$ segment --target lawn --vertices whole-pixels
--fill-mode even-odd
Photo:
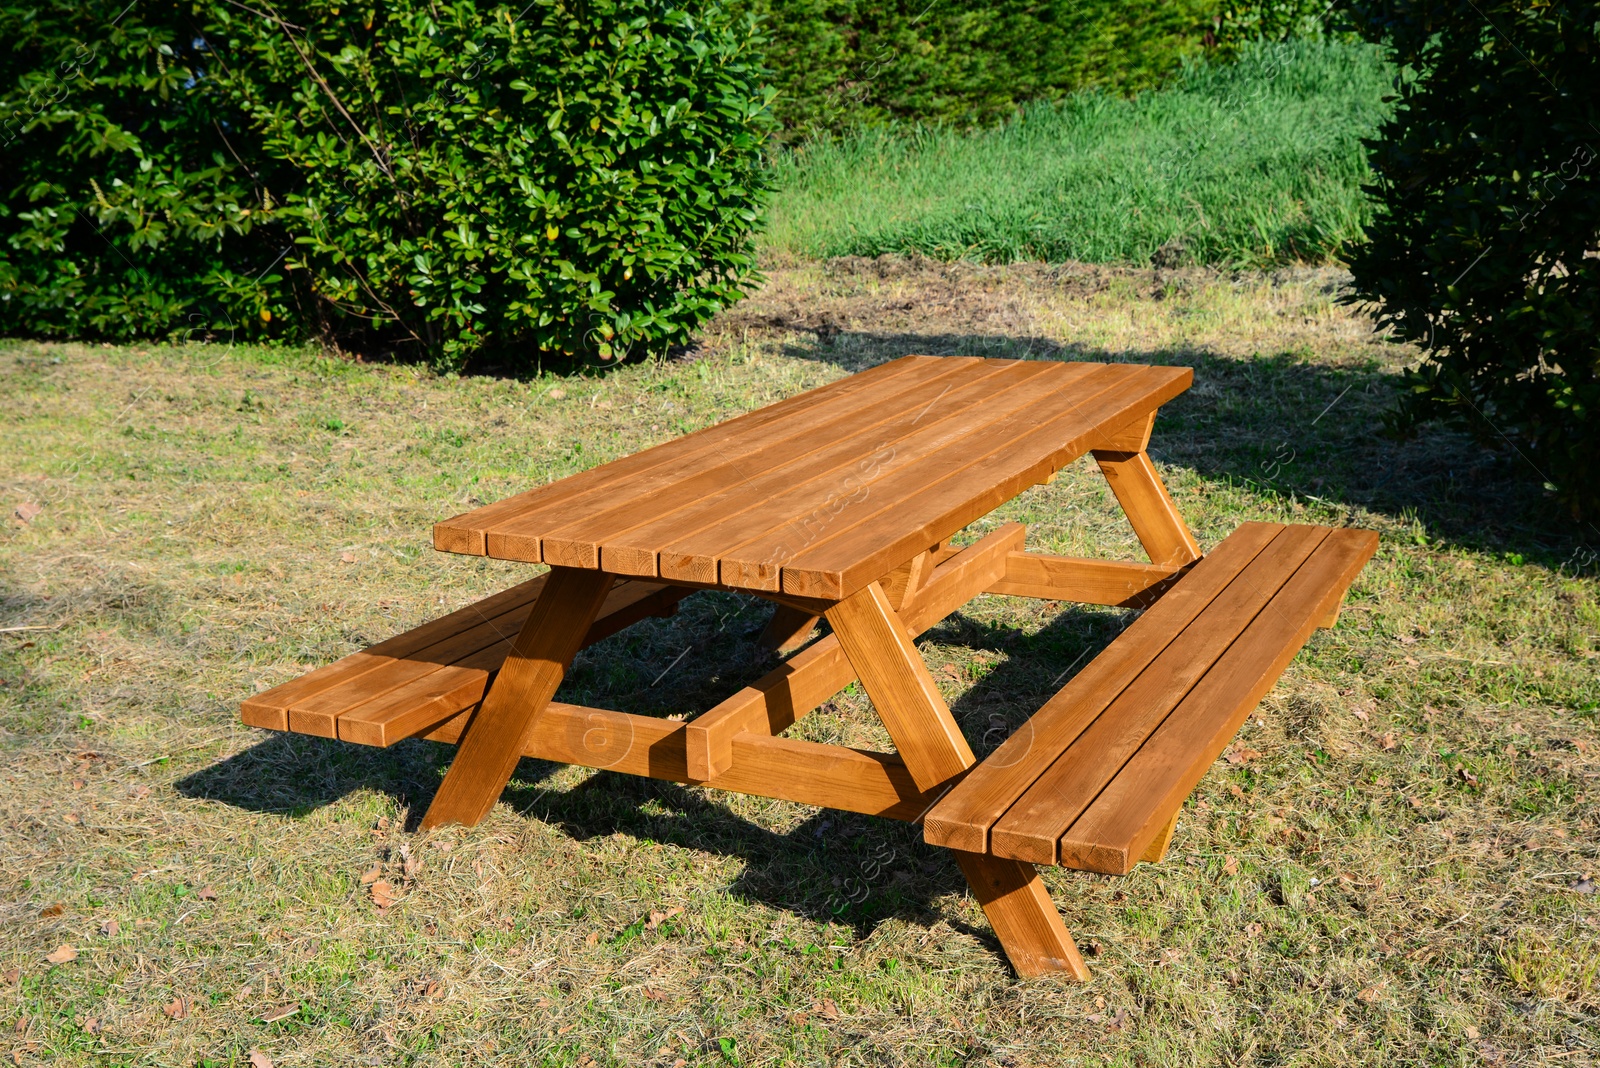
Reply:
[[[1416,357],[1334,302],[1341,275],[1329,269],[1232,274],[1097,267],[979,266],[887,258],[780,267],[756,297],[719,318],[690,358],[567,377],[453,379],[282,348],[0,344],[0,488],[0,919],[0,1053],[20,1065],[246,1065],[252,1050],[281,1065],[1356,1065],[1594,1064],[1600,1053],[1600,626],[1600,564],[1593,535],[1559,520],[1517,459],[1437,428],[1404,443],[1380,435],[1400,367]],[[254,731],[237,723],[240,698],[527,576],[528,568],[431,552],[430,522],[908,352],[1191,364],[1197,385],[1162,413],[1152,445],[1159,467],[1204,547],[1251,519],[1361,524],[1383,536],[1335,629],[1314,637],[1183,811],[1170,859],[1120,879],[1052,869],[1044,876],[1096,974],[1088,985],[1013,977],[952,861],[901,824],[525,761],[505,799],[478,829],[414,830],[450,754],[425,741],[379,750]],[[1111,640],[1125,612],[988,596],[926,635],[921,647],[974,746],[1035,707],[1067,668]],[[564,697],[666,714],[699,708],[761,670],[759,607],[730,595],[696,594],[674,620],[652,620],[583,653]],[[1019,519],[1040,551],[1140,556],[1101,478],[1080,463],[973,528]],[[796,727],[804,738],[886,748],[863,697],[853,688]],[[398,898],[382,909],[367,884],[378,874]]]
[[[773,171],[778,185],[764,247],[769,256],[801,258],[898,253],[1002,263],[1021,260],[1149,263],[1159,249],[1166,260],[1224,265],[1254,265],[1335,259],[1359,234],[1371,211],[1359,188],[1369,174],[1361,138],[1374,136],[1395,74],[1376,46],[1302,40],[1250,46],[1234,64],[1192,64],[1165,86],[1129,100],[1097,91],[1076,94],[1060,104],[1031,104],[1012,122],[993,130],[874,128],[781,154]]]

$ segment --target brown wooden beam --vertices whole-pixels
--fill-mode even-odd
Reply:
[[[1157,600],[1188,568],[1047,555],[1013,551],[1007,557],[1005,575],[988,589],[991,593],[1135,608],[1143,608]]]
[[[552,701],[545,709],[537,729],[522,750],[524,756],[825,807],[908,821],[916,820],[937,798],[918,789],[898,756],[797,740],[745,734],[734,739],[732,765],[707,781],[690,776],[685,759],[686,723]],[[471,716],[465,712],[424,736],[430,740],[455,743]]]
[[[688,758],[691,775],[708,781],[732,765],[732,740],[743,732],[776,736],[857,678],[835,635],[827,635],[767,675],[688,723]],[[1004,575],[1006,555],[1023,544],[1026,529],[1020,524],[1008,524],[957,553],[935,568],[900,615],[912,636],[920,634],[966,604]]]

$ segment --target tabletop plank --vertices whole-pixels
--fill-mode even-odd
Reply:
[[[1114,440],[1125,423],[1148,415],[1189,385],[1189,368],[966,358],[906,357],[736,419],[448,520],[435,528],[436,547],[492,557],[612,571],[621,574],[834,600],[848,596],[1086,452]]]

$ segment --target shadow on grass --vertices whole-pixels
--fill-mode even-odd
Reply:
[[[888,918],[926,927],[942,918],[934,904],[940,897],[965,891],[965,881],[947,850],[923,844],[919,827],[875,817],[821,809],[786,831],[773,831],[726,808],[718,791],[600,771],[570,789],[545,785],[559,765],[524,758],[501,799],[521,815],[536,818],[580,841],[621,833],[636,839],[741,858],[746,867],[727,889],[735,897],[850,928],[859,940]],[[414,831],[453,755],[452,747],[413,739],[383,750],[301,735],[275,734],[256,745],[176,783],[180,794],[295,819],[359,790],[379,790],[410,810],[409,829]],[[957,613],[929,632],[932,640],[1000,654],[1000,665],[977,681],[951,708],[979,757],[988,753],[1119,632],[1129,614],[1117,610],[1068,607],[1035,633],[981,624]],[[955,923],[957,928],[1001,951],[990,930]],[[736,662],[739,652],[723,650]]]
[[[1029,336],[840,332],[785,346],[786,355],[832,363],[853,371],[908,354],[956,355],[1172,365],[1194,368],[1195,385],[1162,409],[1150,450],[1159,461],[1192,469],[1204,479],[1272,498],[1315,500],[1346,509],[1362,508],[1422,524],[1421,536],[1480,551],[1521,554],[1528,562],[1571,569],[1573,556],[1583,544],[1600,544],[1600,527],[1572,522],[1546,495],[1535,463],[1484,425],[1497,447],[1487,448],[1463,430],[1434,424],[1401,441],[1386,433],[1384,418],[1398,400],[1399,375],[1375,362],[1337,367],[1312,361],[1305,352],[1287,351],[1242,360],[1188,348],[1112,351]],[[1219,539],[1228,529],[1205,533]]]

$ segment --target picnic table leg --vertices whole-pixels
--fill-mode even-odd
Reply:
[[[786,652],[801,646],[814,629],[819,617],[801,609],[786,605],[778,605],[758,641],[762,648],[775,652]]]
[[[455,757],[421,824],[425,830],[453,822],[475,826],[494,806],[529,743],[540,718],[600,610],[615,578],[606,572],[555,566],[491,687],[463,733]]]
[[[1153,564],[1168,566],[1181,566],[1198,560],[1201,555],[1199,548],[1162,483],[1146,452],[1142,450],[1131,452],[1094,450],[1093,455]]]
[[[872,584],[829,610],[827,616],[847,656],[918,787],[929,789],[962,773],[976,761],[904,626],[878,582]],[[1015,970],[1024,977],[1064,971],[1081,980],[1089,979],[1088,970],[1034,866],[1024,862],[952,850]]]

